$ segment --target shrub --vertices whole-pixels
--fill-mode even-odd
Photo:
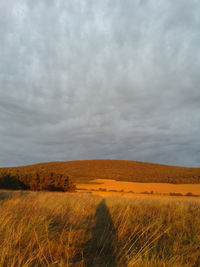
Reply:
[[[170,192],[170,196],[183,196],[183,194],[182,193]]]
[[[194,195],[190,192],[188,192],[184,195],[188,196],[192,196]]]
[[[104,192],[108,190],[105,188],[99,188],[99,191],[104,191]]]

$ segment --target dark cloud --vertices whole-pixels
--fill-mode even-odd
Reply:
[[[200,92],[199,85],[200,39],[199,35],[200,21],[200,4],[198,0],[168,1],[143,0],[113,1],[106,0],[95,2],[91,0],[83,1],[48,1],[2,0],[0,6],[0,166],[19,165],[45,161],[103,158],[138,160],[176,165],[200,166]]]

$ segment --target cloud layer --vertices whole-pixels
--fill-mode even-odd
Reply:
[[[25,1],[2,0],[0,6],[0,166],[13,166],[46,161],[105,158],[135,160],[187,166],[200,166],[200,74],[200,37],[199,33],[200,23],[200,4],[198,0],[168,0],[142,0],[112,1],[108,0],[96,1],[89,0]]]

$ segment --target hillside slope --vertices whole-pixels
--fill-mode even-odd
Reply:
[[[130,161],[116,160],[84,160],[80,161],[52,162],[47,163],[43,163],[20,167],[0,168],[0,171],[8,171],[14,174],[23,175],[39,173],[48,173],[52,172],[57,173],[61,175],[69,175],[75,183],[85,182],[89,182],[90,180],[99,178],[104,179],[112,179],[124,181],[147,182],[156,182],[179,183],[200,183],[200,168],[179,167],[156,164],[147,163]]]

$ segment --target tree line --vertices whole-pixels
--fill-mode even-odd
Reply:
[[[15,173],[5,171],[1,173],[0,174],[0,188],[2,189],[23,190],[44,191],[52,191],[71,192],[75,191],[76,187],[75,186],[72,182],[70,177],[67,175],[59,174],[51,172],[37,172],[29,173],[25,174],[18,171]]]

